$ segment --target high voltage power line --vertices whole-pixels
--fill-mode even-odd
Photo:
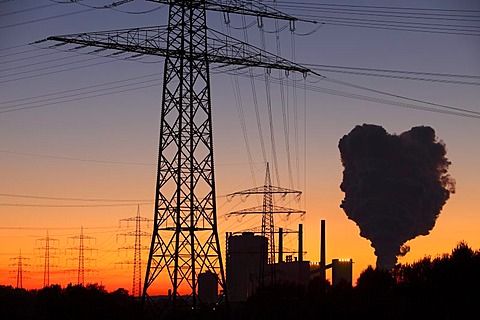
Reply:
[[[270,3],[275,2],[281,5],[288,4],[303,5],[307,5],[317,7],[324,7],[349,8],[360,8],[370,10],[375,10],[382,9],[394,11],[402,10],[411,11],[427,12],[427,14],[432,14],[432,12],[450,12],[469,13],[467,14],[476,13],[480,13],[480,10],[453,9],[437,8],[430,8],[410,7],[388,6],[361,5],[349,4],[335,4],[315,3],[307,2],[285,1],[267,0],[263,2]]]
[[[18,45],[10,47],[0,49],[0,53],[2,51],[6,51],[23,47],[30,47],[30,44],[21,44],[23,45]],[[8,56],[17,55],[20,53],[16,52],[15,52],[13,53],[7,54],[0,56],[0,58],[3,58]],[[31,52],[36,51],[39,49],[37,48],[33,49],[31,49],[21,52],[20,54]]]
[[[359,75],[383,77],[397,79],[444,83],[448,83],[466,85],[478,85],[478,82],[462,80],[460,79],[480,79],[480,76],[421,72],[416,72],[396,70],[366,68],[339,66],[334,66],[315,64],[305,64],[313,67],[313,70]],[[52,105],[89,98],[147,88],[157,86],[157,84],[135,87],[131,87],[134,85],[139,85],[155,81],[153,80],[147,80],[129,84],[105,89],[97,89],[89,92],[79,93],[54,98],[47,98],[58,94],[79,91],[89,88],[93,88],[94,86],[62,91],[62,92],[41,95],[36,97],[18,99],[5,102],[0,107],[1,113]],[[96,63],[82,66],[53,71],[45,73],[31,75],[21,78],[5,80],[0,82],[7,82],[20,80],[52,74],[60,72],[99,65]],[[19,75],[39,71],[47,68],[42,68],[34,70],[20,72],[12,75]],[[96,85],[97,87],[120,82],[128,81],[128,79]],[[40,97],[44,97],[49,99],[26,102],[28,100],[33,100]],[[124,90],[119,90],[107,93],[108,90],[120,89],[118,88],[127,88]],[[11,105],[4,105],[22,101],[24,102]],[[456,78],[461,80],[454,80],[448,78]],[[334,94],[331,90],[329,94]],[[342,92],[345,94],[350,94],[347,92]],[[91,58],[83,61],[89,61]],[[16,48],[21,46],[10,47]],[[98,64],[108,63],[102,62]],[[101,92],[100,94],[94,94]],[[88,96],[84,95],[91,94]]]
[[[362,9],[318,7],[316,4],[306,5],[296,4],[286,5],[279,4],[278,7],[287,8],[293,10],[315,12],[340,13],[346,15],[378,16],[383,17],[405,18],[423,20],[431,20],[471,22],[478,22],[480,15],[463,15],[439,13],[432,13],[433,11],[429,10],[429,12],[417,12],[392,10],[388,11],[382,10]],[[470,13],[472,11],[464,11]],[[469,19],[471,18],[477,18],[475,19]]]
[[[425,18],[426,14],[430,20],[434,16],[450,16],[467,17],[464,15],[453,14],[444,12],[454,12],[471,13],[477,11],[440,9],[430,9],[427,14],[426,9],[418,8],[387,7],[383,6],[370,6],[317,4],[275,1],[275,5],[279,7],[291,7],[300,10],[335,10],[339,12],[355,12],[359,14],[372,14],[372,8],[376,14],[383,14],[387,15],[394,12],[398,15],[399,13],[407,15],[410,19],[412,14],[417,14],[416,18]],[[479,83],[470,81],[443,79],[438,79],[433,77],[448,76],[443,74],[425,73],[417,73],[386,70],[336,66],[320,65],[310,64],[311,66],[320,71],[384,77],[399,79],[458,84],[469,85],[478,85]],[[37,105],[22,108],[18,108],[26,105],[1,106],[0,109],[11,109],[3,112],[8,112],[23,109],[33,108],[68,102],[78,100],[76,99],[61,100],[63,101],[52,102],[52,100],[39,101],[28,103]],[[16,81],[75,69],[97,65],[96,63],[88,65],[24,77],[15,79],[3,80],[2,82]],[[105,94],[111,94],[151,87],[152,86],[143,86],[135,88],[131,88]],[[103,94],[86,97],[79,93],[74,95],[62,97],[63,98],[70,98],[74,96],[79,96],[79,99],[97,97]],[[450,77],[464,77],[474,79],[480,78],[478,76],[458,75],[447,75]],[[42,69],[20,72],[12,75],[19,75],[42,70]],[[110,6],[106,5],[101,7],[92,7],[92,9],[102,9]],[[429,78],[413,76],[413,74],[429,76]],[[31,8],[31,10],[43,8],[43,6]],[[101,92],[108,89],[103,90],[99,89],[91,92]],[[39,105],[38,102],[50,102]],[[479,17],[471,14],[468,17]],[[119,5],[126,3],[119,1]],[[396,75],[405,73],[409,75]],[[423,16],[418,16],[419,11]],[[143,81],[136,84],[143,84]],[[131,85],[125,85],[124,87],[128,87]],[[115,7],[114,4],[109,7]],[[393,74],[384,74],[386,73],[395,73]],[[343,92],[345,95],[349,92]],[[73,91],[81,89],[73,89]],[[325,9],[326,5],[329,8]],[[9,48],[15,48],[19,46]]]
[[[349,15],[372,16],[402,18],[424,20],[458,21],[463,22],[478,22],[479,15],[455,15],[449,14],[427,13],[424,12],[420,13],[389,11],[368,10],[348,9],[317,8],[313,7],[297,5],[285,6],[287,5],[280,5],[281,7],[288,8],[294,10],[310,11],[326,13],[339,13],[345,15]],[[478,19],[468,19],[470,18],[476,18]]]
[[[480,76],[451,74],[424,72],[405,71],[371,68],[350,67],[344,66],[338,66],[314,64],[305,63],[306,66],[311,66],[313,70],[324,72],[344,73],[349,74],[369,76],[390,78],[404,80],[411,80],[431,82],[445,83],[465,85],[480,85]],[[454,80],[448,78],[465,79],[474,79],[479,81],[475,82],[462,80]]]
[[[107,5],[101,6],[91,6],[83,4],[73,1],[54,1],[50,0],[52,3],[51,4],[28,8],[21,10],[16,11],[2,14],[1,16],[5,16],[17,14],[35,10],[43,9],[60,4],[76,3],[87,7],[87,9],[64,13],[46,17],[30,20],[18,22],[8,25],[0,26],[0,30],[24,25],[34,23],[65,17],[88,12],[95,10],[109,9],[116,10],[117,7],[132,1],[117,1]],[[125,12],[123,13],[144,14],[158,10],[159,8],[155,8],[155,10],[139,12]]]
[[[403,22],[383,21],[362,19],[342,18],[323,16],[301,15],[306,18],[317,18],[326,24],[350,27],[356,27],[378,29],[388,30],[407,31],[413,32],[434,33],[455,35],[476,36],[480,36],[480,30],[468,30],[472,27],[460,26],[459,27],[468,28],[464,29],[454,27],[450,28],[443,27],[438,27],[438,25],[432,25],[420,27],[417,27],[411,23]]]
[[[44,196],[32,195],[27,195],[4,193],[0,193],[0,197],[9,197],[27,199],[44,200],[67,201],[95,202],[103,202],[100,204],[46,204],[42,203],[38,204],[12,203],[0,203],[0,207],[3,206],[32,207],[99,207],[131,206],[142,204],[151,204],[153,201],[153,199],[112,199],[90,198],[81,198],[59,197]]]
[[[131,84],[116,86],[111,88],[94,90],[89,92],[42,100],[41,101],[21,103],[9,106],[2,105],[0,108],[0,113],[16,111],[53,105],[68,102],[112,94],[158,86],[161,85],[160,83],[132,88],[131,86],[151,82],[159,80],[146,80]],[[480,113],[471,110],[432,103],[427,101],[405,97],[360,86],[353,85],[346,82],[339,81],[329,77],[324,77],[323,80],[334,82],[345,85],[372,92],[379,93],[390,96],[439,107],[456,111],[456,113],[447,113],[453,115],[466,116],[473,115],[479,115]],[[378,98],[361,95],[357,95],[350,92],[319,87],[311,84],[306,86],[307,90],[319,92],[323,90],[323,93],[343,96],[361,100],[376,102]],[[438,109],[426,108],[410,104],[403,106],[407,108],[415,108],[433,112],[446,113]],[[82,90],[93,86],[83,88],[68,90],[57,93],[45,94],[38,97],[45,97]],[[124,87],[128,88],[113,92],[103,93],[85,96],[82,95],[108,91]],[[133,80],[141,77],[132,78],[98,85],[99,86]],[[301,88],[303,86],[288,82],[284,85],[291,87]],[[459,75],[454,75],[450,74],[449,76],[477,78],[477,76]],[[391,104],[396,104],[401,107],[402,105],[395,102],[384,99],[380,100]],[[12,102],[28,99],[35,99],[36,97],[13,100],[9,102]],[[75,97],[79,98],[56,101],[55,100]],[[272,77],[270,81],[280,81]],[[246,76],[243,74],[239,73],[240,76]],[[462,115],[460,112],[467,113]],[[370,69],[373,70],[381,70],[379,69]],[[389,72],[387,69],[383,71]],[[435,75],[433,72],[429,74]],[[37,103],[42,102],[41,105]],[[477,116],[473,118],[478,118]]]
[[[49,0],[53,2],[66,4],[67,3],[72,3],[86,7],[94,9],[108,9],[128,14],[145,14],[157,11],[163,8],[163,6],[158,6],[154,8],[148,10],[136,11],[127,11],[118,9],[118,7],[123,5],[135,1],[133,0],[125,0],[113,2],[111,4],[103,6],[94,6],[90,5],[77,1],[70,1],[64,2],[66,1],[60,2],[62,1]]]
[[[67,71],[75,70],[87,67],[89,67],[107,64],[108,63],[115,62],[118,60],[111,60],[107,61],[104,61],[96,63],[85,65],[87,66],[82,66],[67,68],[65,69],[52,71],[39,74],[33,75],[17,78],[5,80],[0,81],[0,83],[4,83],[16,81],[29,79],[47,75],[55,74]]]
[[[334,4],[303,3],[281,1],[275,1],[269,3],[276,3],[279,8],[297,13],[298,16],[316,20],[327,25],[333,25],[349,27],[355,27],[402,31],[434,33],[458,35],[480,36],[480,11],[474,10],[462,10],[446,9],[424,8],[400,7],[350,5]],[[386,19],[375,19],[377,17]]]
[[[12,197],[21,198],[40,199],[47,200],[70,201],[78,201],[101,202],[142,202],[151,201],[148,199],[116,199],[84,198],[79,198],[57,197],[44,196],[32,195],[10,194],[4,193],[0,193],[0,196]]]
[[[11,109],[6,112],[35,108],[65,103],[82,99],[86,99],[141,89],[151,87],[159,86],[159,83],[145,86],[143,84],[154,82],[156,80],[143,80],[128,84],[124,82],[138,80],[144,77],[136,77],[128,79],[110,82],[103,84],[74,89],[48,94],[44,94],[34,97],[17,99],[4,102],[12,105],[6,106],[2,103],[0,109]],[[398,107],[418,109],[431,112],[474,118],[480,118],[480,113],[475,111],[441,105],[387,93],[326,77],[321,80],[358,89],[364,90],[378,94],[386,94],[401,99],[406,99],[418,103],[431,105],[432,107],[424,107],[415,104],[398,102],[391,100],[367,96],[340,90],[325,88],[312,84],[302,83],[288,79],[269,77],[268,82],[284,85],[291,88],[303,88],[307,91],[316,92],[344,97],[352,99],[360,100],[396,106]],[[407,80],[413,80],[431,82],[440,82],[465,85],[478,85],[478,83],[472,81],[454,80],[448,80],[448,78],[467,79],[478,79],[478,76],[432,73],[427,73],[381,69],[375,69],[340,66],[332,66],[309,64],[313,70],[329,72],[344,73],[359,75],[365,75]],[[71,160],[108,163],[146,165],[151,165],[144,163],[133,163],[109,161],[79,159],[50,156],[46,156],[23,153],[16,153],[26,155]],[[224,229],[242,226],[253,221],[250,219],[242,219],[232,223]],[[233,71],[229,74],[249,77],[252,82],[265,79],[259,79],[260,76],[248,75]],[[27,197],[49,200],[67,200],[66,198],[44,197],[15,195],[19,197]],[[103,258],[114,251],[111,248],[104,250]],[[75,199],[75,200],[90,201],[98,202],[101,199]],[[98,86],[115,85],[114,87],[103,89],[98,89]],[[83,90],[94,89],[87,92],[77,93]],[[122,88],[122,90],[112,92],[108,91]],[[434,106],[446,109],[446,110],[432,108]],[[73,70],[78,68],[62,70],[64,71]],[[431,25],[423,25],[426,27],[434,27]],[[431,32],[425,28],[423,32]],[[52,98],[61,94],[64,96]],[[421,31],[420,30],[406,30],[409,31]],[[74,197],[67,199],[73,201]],[[127,205],[138,205],[132,203]],[[138,85],[142,85],[140,87],[134,87]],[[15,62],[22,61],[17,59]],[[43,75],[52,74],[51,72]],[[35,77],[42,76],[37,74]],[[82,66],[81,68],[90,66]],[[28,74],[27,70],[24,74]],[[66,99],[61,101],[58,99]],[[442,29],[434,30],[441,31]],[[428,19],[435,19],[431,17]]]
[[[32,7],[15,11],[2,13],[1,12],[0,17],[8,16],[18,14],[32,11],[42,9],[48,8],[54,6],[58,5],[54,3],[52,3],[50,4],[42,5],[34,7]]]
[[[9,25],[0,26],[0,30],[7,29],[7,28],[16,27],[28,24],[45,21],[58,18],[65,17],[77,14],[89,12],[96,9],[88,8],[90,9],[85,9],[77,11],[66,13],[40,18],[34,20],[30,20],[21,22],[17,22]]]
[[[296,16],[316,20],[327,24],[340,26],[369,28],[391,30],[449,34],[458,35],[480,36],[479,24],[480,18],[480,11],[476,10],[400,7],[351,5],[345,4],[326,4],[279,1],[267,2],[277,8],[300,13]],[[20,22],[0,27],[0,29],[34,23],[96,10],[112,9],[123,13],[136,14],[144,14],[159,10],[161,7],[136,12],[120,10],[117,8],[132,1],[118,1],[102,6],[94,6],[79,2],[69,2],[53,1],[53,4],[38,6],[12,12],[3,13],[0,17],[46,8],[61,3],[74,3],[87,7],[87,9],[31,20]],[[476,25],[417,22],[411,20],[429,21],[434,20],[457,22],[472,22]],[[379,20],[364,18],[352,18],[351,16],[363,16],[384,17],[388,20]],[[332,14],[329,16],[315,14],[315,13]]]
[[[21,226],[23,227],[0,227],[0,230],[39,230],[43,231],[52,230],[78,230],[78,227],[31,227],[27,227]],[[98,229],[119,229],[118,225],[116,226],[104,226],[88,227],[84,227],[85,230]],[[95,232],[90,232],[93,233]],[[72,234],[67,234],[70,235]]]
[[[106,204],[95,204],[91,205],[85,204],[65,205],[49,204],[33,204],[13,203],[0,203],[0,207],[39,207],[62,208],[67,208],[90,207],[109,207],[132,206],[136,206],[139,204],[152,204],[154,200],[152,200],[148,202],[142,202],[128,203]]]
[[[133,1],[134,0],[126,1],[117,1],[107,5],[101,6],[93,6],[85,4],[80,2],[74,1],[57,1],[49,0],[54,3],[43,5],[0,14],[0,17],[9,16],[23,13],[33,11],[49,8],[53,6],[57,6],[57,8],[59,4],[67,4],[74,3],[86,7],[86,9],[49,16],[36,19],[17,22],[8,25],[0,26],[0,30],[39,22],[42,22],[55,19],[89,12],[96,10],[106,10],[104,9],[112,10],[126,14],[131,14],[135,15],[146,14],[157,11],[163,8],[163,6],[156,7],[152,9],[139,11],[126,11],[118,9],[118,7]]]
[[[393,16],[397,18],[401,18],[406,17],[410,18],[433,19],[440,17],[445,20],[452,20],[467,21],[466,19],[461,19],[479,17],[471,14],[477,11],[435,9],[425,12],[426,9],[412,8],[369,6],[358,6],[315,4],[318,7],[308,7],[309,3],[301,3],[280,1],[276,1],[278,7],[293,9],[293,4],[298,5],[295,9],[312,12],[316,12],[322,8],[322,11],[347,13],[360,15],[374,15]],[[342,73],[349,73],[363,75],[368,75],[363,73],[378,72],[375,74],[367,74],[373,76],[386,77],[409,80],[415,80],[433,82],[442,82],[459,84],[478,85],[474,82],[439,79],[433,79],[440,74],[404,72],[400,74],[411,74],[409,75],[388,75],[380,74],[380,72],[390,72],[389,70],[385,70],[336,66],[314,65],[310,65],[317,70]],[[375,100],[378,98],[358,95],[343,91],[317,87],[313,85],[308,85],[307,90],[318,92],[324,90],[324,93],[332,94],[361,100],[365,100],[374,102],[387,101],[385,100]],[[72,100],[59,101],[52,103],[53,100],[42,100],[39,106],[39,101],[28,103],[33,108],[72,101]],[[85,99],[94,97],[99,95],[87,96],[85,92],[73,95],[79,99]],[[120,87],[113,88],[128,88],[128,90],[137,90],[145,87],[133,88],[133,83]],[[112,93],[105,93],[108,89],[101,89],[90,92],[110,94],[125,92],[124,90]],[[413,74],[425,76],[433,76],[431,78],[412,77]],[[476,112],[463,109],[455,111],[466,111],[467,113],[476,114]],[[477,78],[477,76],[471,76],[453,75],[453,76]],[[1,108],[11,109],[13,106],[7,107],[2,104]],[[296,88],[299,86],[288,83],[287,85]],[[70,95],[62,98],[71,98],[74,96]],[[47,98],[52,96],[47,95],[41,95]],[[395,9],[397,14],[391,14]],[[73,92],[81,89],[74,89],[70,92]],[[104,7],[91,8],[94,9],[100,9]],[[465,15],[460,15],[456,13],[465,13]],[[142,84],[145,82],[137,82],[136,84]],[[22,105],[15,105],[15,107],[22,107]],[[450,25],[442,25],[447,28]],[[399,74],[399,71],[395,71],[395,74]],[[329,9],[324,9],[327,5]],[[418,11],[411,12],[413,9]],[[435,112],[437,112],[432,110],[426,110]],[[475,21],[470,19],[468,21]]]
[[[103,83],[72,89],[48,94],[44,94],[32,97],[29,97],[12,100],[3,102],[0,103],[3,104],[8,104],[23,101],[30,100],[34,100],[40,98],[48,97],[61,94],[74,92],[89,89],[101,87],[108,85],[136,80],[148,78],[155,76],[159,76],[160,75],[156,73],[154,74],[145,75],[119,80]],[[42,101],[39,102],[43,102],[43,99]]]
[[[51,155],[39,154],[21,152],[5,150],[0,150],[0,153],[12,154],[17,155],[36,157],[43,158],[64,160],[73,161],[88,162],[92,163],[109,164],[130,165],[139,166],[149,166],[154,165],[154,163],[138,162],[115,161],[109,160],[93,159],[89,159],[73,157],[67,157]]]

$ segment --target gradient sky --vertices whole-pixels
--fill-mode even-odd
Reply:
[[[94,9],[85,5],[96,6],[107,5],[113,1],[84,1],[80,4],[60,4],[45,0],[35,1],[35,11],[30,2],[15,0],[0,2],[0,166],[0,284],[15,284],[16,258],[20,251],[26,259],[24,287],[40,287],[43,283],[42,239],[48,234],[59,242],[52,242],[52,264],[51,283],[76,283],[76,250],[81,225],[92,239],[84,245],[97,249],[85,253],[92,259],[85,281],[102,283],[110,290],[131,287],[131,266],[117,263],[133,258],[133,252],[117,249],[133,245],[133,237],[121,237],[135,226],[118,220],[136,216],[138,203],[143,217],[153,217],[153,207],[163,58],[147,58],[140,61],[107,58],[42,48],[55,43],[43,43],[35,47],[28,44],[47,36],[167,24],[167,7],[138,0],[112,9]],[[272,170],[273,184],[303,191],[302,200],[277,199],[277,204],[307,210],[306,216],[276,216],[277,226],[293,229],[304,223],[305,259],[318,263],[320,219],[327,220],[327,259],[353,258],[355,279],[369,265],[375,265],[376,258],[368,240],[359,236],[359,229],[339,208],[343,195],[339,188],[343,176],[337,141],[360,123],[380,124],[389,132],[398,134],[418,125],[432,126],[447,148],[447,156],[452,162],[450,173],[457,181],[457,190],[444,207],[431,234],[407,242],[412,251],[398,261],[404,263],[449,252],[462,239],[475,249],[480,248],[478,197],[480,193],[480,124],[479,119],[388,105],[329,94],[326,89],[397,101],[401,100],[374,92],[339,85],[311,76],[290,75],[288,81],[296,80],[300,87],[306,84],[309,90],[286,88],[283,94],[288,125],[284,125],[280,85],[272,80],[271,93],[279,176]],[[288,28],[280,32],[281,54],[300,63],[480,76],[480,42],[478,36],[389,30],[326,24],[322,26],[298,23],[294,43]],[[227,217],[226,213],[262,203],[260,199],[226,199],[225,194],[263,184],[265,171],[249,76],[233,77],[212,68],[212,99],[219,229],[223,249],[225,232],[235,232],[260,225],[260,217]],[[477,85],[458,84],[320,72],[325,77],[409,98],[480,112],[480,92]],[[480,29],[480,7],[477,1],[398,1],[343,1],[342,4],[471,10],[470,26]],[[265,84],[261,76],[255,83],[268,162],[273,162],[268,122]],[[227,32],[220,13],[211,13],[208,17],[211,28]],[[242,107],[252,160],[250,166],[238,109]],[[231,31],[235,37],[243,39],[242,20],[232,16]],[[248,29],[250,41],[260,47],[258,28],[254,25]],[[267,50],[276,53],[275,33],[267,32]],[[286,135],[290,142],[292,177],[288,173]],[[282,28],[286,23],[265,22],[265,31]],[[284,246],[293,249],[298,245],[294,235],[288,235]],[[132,78],[142,81],[156,80],[135,85],[133,80],[105,86],[99,85]],[[302,1],[316,4],[339,3],[335,1]],[[234,98],[237,80],[241,96]],[[14,104],[25,109],[8,112]],[[52,100],[62,91],[67,98]],[[272,71],[271,78],[277,78],[284,74]],[[92,91],[124,85],[109,91]],[[406,101],[419,106],[440,107]],[[124,202],[94,199],[131,200]],[[261,75],[264,70],[254,70],[255,75]],[[303,10],[289,13],[309,14]],[[247,26],[255,20],[249,16]]]

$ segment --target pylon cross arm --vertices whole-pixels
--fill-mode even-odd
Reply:
[[[256,187],[236,192],[232,193],[226,195],[226,197],[232,197],[236,195],[242,195],[263,194],[267,193],[274,194],[294,194],[298,196],[299,196],[303,193],[301,191],[290,189],[272,186],[258,186],[260,187]]]
[[[303,214],[306,212],[305,211],[289,208],[274,205],[272,208],[272,212],[265,212],[264,207],[262,206],[258,206],[238,211],[231,212],[227,213],[228,216],[233,215],[237,215],[258,214],[270,213],[275,214],[291,214],[296,213]]]
[[[121,52],[132,52],[143,55],[148,55],[193,58],[202,61],[206,59],[212,63],[218,63],[222,65],[231,65],[266,68],[300,72],[304,74],[312,72],[307,68],[242,41],[236,39],[220,32],[208,29],[207,44],[206,52],[199,48],[199,52],[190,52],[187,50],[174,50],[166,48],[167,27],[163,26],[153,27],[129,29],[124,29],[116,31],[111,31],[54,36],[47,38],[46,40],[61,42],[67,44],[78,44],[78,46],[68,50],[79,50],[89,47],[98,47],[105,50],[117,50]],[[97,49],[89,53],[95,53],[102,52]]]
[[[220,32],[209,29],[209,37],[207,45],[208,57],[209,61],[229,65],[235,65],[257,67],[261,67],[273,69],[278,69],[306,73],[310,72],[310,69],[273,54],[247,43],[236,39]]]
[[[37,41],[36,43],[40,43],[46,41],[57,41],[66,44],[76,44],[80,45],[67,51],[82,49],[86,47],[97,47],[101,48],[90,53],[99,53],[108,49],[117,50],[127,52],[133,52],[141,54],[162,56],[166,56],[167,52],[166,44],[167,42],[167,26],[156,26],[141,28],[125,29],[87,33],[52,36],[44,40]]]
[[[270,7],[258,1],[252,0],[245,1],[241,0],[192,0],[188,1],[182,0],[148,0],[146,1],[172,5],[182,5],[190,7],[204,7],[206,10],[245,15],[250,15],[259,17],[263,17],[294,21],[300,20],[297,18]]]

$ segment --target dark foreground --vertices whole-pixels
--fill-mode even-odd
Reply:
[[[451,253],[433,259],[428,257],[412,264],[398,265],[391,271],[374,269],[370,267],[363,271],[355,287],[345,283],[333,287],[329,283],[318,278],[312,279],[307,288],[285,283],[267,287],[260,291],[243,304],[230,304],[228,313],[224,313],[222,308],[195,316],[181,317],[177,315],[177,319],[327,319],[472,319],[472,315],[479,315],[477,310],[480,299],[480,251],[474,251],[464,243],[460,243]],[[15,289],[9,286],[0,286],[0,319],[27,319],[70,320],[97,319],[106,320],[141,319],[141,303],[131,296],[123,288],[109,293],[101,286],[92,283],[86,286],[70,285],[64,288],[54,285],[38,290]]]

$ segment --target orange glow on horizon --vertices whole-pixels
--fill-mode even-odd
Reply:
[[[133,250],[122,252],[119,248],[133,244],[133,238],[124,239],[118,235],[132,230],[133,225],[120,227],[115,225],[119,219],[133,215],[137,207],[131,206],[119,209],[119,213],[99,219],[101,210],[95,209],[97,213],[87,215],[97,217],[94,227],[84,226],[85,236],[95,237],[97,241],[85,242],[85,246],[99,249],[85,252],[85,284],[94,283],[105,286],[107,291],[113,291],[121,287],[131,292],[132,287],[133,264],[122,265],[118,262],[133,260]],[[297,230],[299,222],[304,225],[304,259],[318,264],[319,259],[320,219],[326,219],[326,235],[327,265],[332,259],[339,258],[353,259],[354,283],[362,271],[369,265],[375,266],[375,257],[368,241],[358,236],[358,227],[343,214],[334,201],[327,206],[312,202],[308,207],[323,208],[326,213],[321,215],[317,212],[310,210],[304,218],[291,221],[278,219],[278,225],[288,222],[291,229]],[[410,263],[427,256],[433,257],[446,253],[450,253],[457,243],[463,240],[474,249],[478,249],[479,245],[477,231],[474,223],[466,225],[461,221],[456,221],[454,217],[456,212],[469,210],[468,202],[456,193],[447,203],[434,228],[428,236],[419,237],[406,243],[411,246],[411,251],[404,257],[399,258],[399,263]],[[10,259],[17,257],[20,248],[23,256],[30,259],[25,260],[23,286],[28,289],[43,288],[44,260],[42,250],[38,250],[39,245],[36,240],[45,237],[45,230],[41,227],[30,228],[26,226],[20,229],[2,228],[2,249],[0,275],[3,285],[16,285],[16,260]],[[51,250],[50,284],[59,284],[65,286],[70,283],[76,284],[78,277],[78,242],[72,242],[71,238],[79,234],[79,228],[69,228],[62,230],[66,223],[57,221],[60,229],[55,229],[55,220],[50,220],[49,237],[59,239],[58,252]],[[167,275],[164,271],[151,288],[151,295],[166,295],[171,286]],[[223,229],[231,225],[240,224],[234,217],[220,222],[221,229],[219,233],[223,259],[225,259],[225,237]],[[296,236],[284,242],[285,250],[297,248]],[[142,285],[148,254],[147,249],[142,256]],[[12,208],[12,212],[19,214],[24,209]],[[150,241],[147,237],[142,240],[144,245],[148,245]],[[339,190],[334,195],[339,199],[343,196]],[[50,213],[63,209],[48,209]],[[464,238],[455,238],[461,232]],[[142,208],[142,216],[147,210]],[[331,280],[329,270],[326,275]],[[90,264],[86,261],[91,259]]]

